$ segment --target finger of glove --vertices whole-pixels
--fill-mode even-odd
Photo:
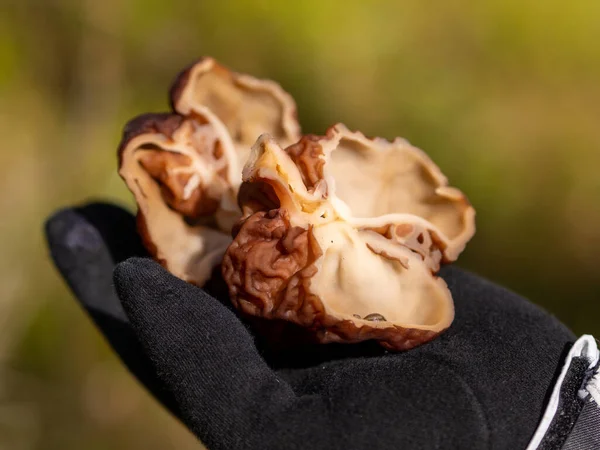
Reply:
[[[112,286],[112,273],[117,263],[131,256],[145,254],[135,228],[135,219],[131,214],[119,207],[107,204],[94,203],[76,208],[67,208],[57,212],[48,219],[45,226],[46,237],[52,259],[66,282],[86,308],[101,312],[105,315],[123,321],[127,320],[119,301]]]
[[[153,367],[145,355],[131,327],[115,291],[112,278],[115,264],[128,256],[144,253],[139,238],[135,232],[135,220],[131,214],[116,206],[105,204],[94,203],[77,208],[67,208],[57,212],[46,221],[45,230],[51,256],[56,266],[81,305],[88,314],[127,367],[155,396],[162,403],[177,416],[178,411],[172,397],[164,389],[153,372]]]
[[[272,429],[272,423],[280,410],[291,408],[296,398],[292,389],[271,370],[257,352],[252,336],[232,311],[200,289],[173,276],[153,261],[134,258],[118,265],[115,271],[115,285],[128,316],[157,372],[178,402],[186,423],[209,448],[241,448],[250,435],[256,435],[256,430]]]

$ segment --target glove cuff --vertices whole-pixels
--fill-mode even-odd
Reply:
[[[563,364],[563,368],[555,384],[542,419],[527,449],[532,450],[562,449],[567,450],[600,448],[600,353],[595,339],[590,335],[584,335],[575,342]]]

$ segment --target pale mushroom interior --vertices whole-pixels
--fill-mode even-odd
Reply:
[[[343,319],[356,321],[376,314],[381,316],[382,322],[369,322],[376,326],[389,326],[390,322],[411,328],[438,330],[449,325],[454,315],[451,297],[445,283],[438,278],[432,276],[428,269],[413,252],[404,247],[391,245],[388,241],[378,239],[378,234],[368,231],[359,231],[345,223],[337,221],[313,229],[314,234],[323,252],[323,256],[316,263],[319,270],[311,282],[311,290],[321,299],[329,314]]]
[[[239,155],[240,167],[246,162],[252,145],[261,134],[268,133],[284,145],[288,145],[299,138],[299,128],[295,116],[295,102],[279,85],[269,80],[261,80],[245,75],[232,72],[210,59],[206,59],[192,68],[189,73],[186,85],[181,94],[176,106],[177,110],[184,114],[202,107],[211,111],[226,127]]]
[[[445,183],[445,179],[433,162],[419,150],[401,141],[390,143],[382,140],[374,141],[342,137],[335,149],[331,153],[326,167],[327,173],[335,179],[335,195],[349,206],[353,217],[360,218],[374,218],[391,214],[412,214],[424,219],[443,232],[447,238],[454,239],[463,233],[466,227],[465,216],[461,211],[466,206],[454,194],[452,188],[439,186]]]
[[[247,87],[231,78],[230,74],[215,71],[196,74],[194,78],[190,80],[189,90],[193,103],[202,105],[210,109],[225,125],[229,131],[234,142],[250,148],[260,134],[266,131],[278,138],[285,137],[285,131],[281,122],[283,107],[279,101],[267,90]]]

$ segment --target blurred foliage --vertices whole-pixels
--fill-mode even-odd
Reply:
[[[0,6],[0,130],[4,144],[0,156],[2,192],[0,284],[0,447],[15,449],[197,448],[196,441],[132,380],[72,298],[49,262],[41,231],[43,220],[55,209],[94,198],[104,198],[132,206],[131,198],[116,173],[115,151],[124,122],[141,112],[166,110],[167,88],[177,72],[199,56],[210,54],[233,69],[277,80],[296,98],[304,131],[320,133],[338,121],[369,135],[402,136],[429,153],[454,184],[465,191],[478,210],[478,232],[459,264],[529,297],[559,317],[577,333],[599,333],[600,282],[595,281],[597,254],[600,250],[600,82],[600,2],[593,0],[558,1],[554,0],[426,1],[343,0],[290,2],[261,0],[168,2],[155,0],[3,0]]]

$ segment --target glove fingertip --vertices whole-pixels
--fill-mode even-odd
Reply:
[[[153,309],[160,308],[167,298],[175,291],[181,294],[194,287],[172,275],[158,263],[149,258],[133,257],[117,264],[113,272],[113,278],[114,286],[124,308],[129,313],[140,309]]]
[[[101,235],[93,226],[71,209],[65,209],[56,213],[47,220],[44,228],[51,256],[57,265],[61,270],[72,264],[80,264],[82,259],[87,259],[103,251],[105,246]]]
[[[115,268],[113,275],[114,281],[118,289],[127,286],[143,286],[153,282],[162,277],[171,275],[156,262],[149,258],[137,257],[131,257],[122,262],[118,263]]]
[[[186,323],[191,321],[199,329],[215,329],[215,332],[222,333],[224,328],[235,329],[247,334],[246,329],[235,314],[220,301],[210,295],[202,289],[179,278],[172,274],[152,259],[133,257],[117,265],[113,273],[114,286],[128,317],[135,326],[158,328],[170,328],[173,323]]]

